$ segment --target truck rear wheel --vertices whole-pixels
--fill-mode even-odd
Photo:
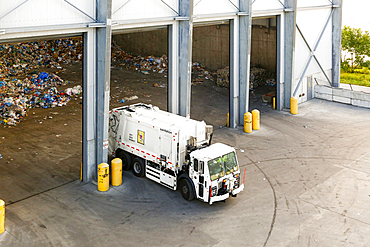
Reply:
[[[123,150],[118,149],[116,152],[116,157],[120,158],[122,161],[122,169],[125,170],[129,170],[131,167],[131,158],[130,154],[129,154]]]
[[[194,199],[194,191],[193,187],[191,183],[188,179],[184,178],[179,181],[180,189],[182,196],[185,200],[190,201]]]
[[[143,177],[145,173],[145,166],[143,160],[140,158],[135,158],[133,161],[133,172],[135,176],[139,177]]]

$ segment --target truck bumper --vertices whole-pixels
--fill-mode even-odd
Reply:
[[[216,202],[226,200],[228,197],[229,199],[229,193],[226,193],[226,194],[218,196],[211,197],[209,201],[209,205],[212,205],[213,202]]]
[[[212,205],[213,202],[216,202],[226,200],[228,197],[229,199],[230,194],[228,193],[226,193],[226,194],[218,196],[211,197],[209,201],[209,205]],[[235,195],[244,190],[244,185],[243,183],[240,187],[232,191],[232,195]]]
[[[235,195],[244,190],[244,185],[243,183],[240,187],[232,191],[232,195]]]

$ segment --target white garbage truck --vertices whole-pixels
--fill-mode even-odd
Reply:
[[[221,143],[211,144],[213,132],[213,126],[208,125],[203,121],[198,121],[163,111],[151,105],[139,103],[110,110],[109,123],[109,135],[108,146],[110,155],[121,158],[124,171],[132,168],[134,175],[140,177],[144,176],[173,190],[180,189],[183,198],[190,201],[195,198],[210,204],[227,199],[230,195],[235,196],[244,189],[244,178],[241,184],[241,175],[236,154],[234,148]]]

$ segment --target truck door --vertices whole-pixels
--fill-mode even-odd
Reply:
[[[192,177],[195,187],[198,198],[203,199],[204,197],[204,193],[205,189],[204,184],[204,179],[203,170],[204,168],[203,161],[199,161],[198,159],[194,158],[192,160],[191,171],[192,169]]]

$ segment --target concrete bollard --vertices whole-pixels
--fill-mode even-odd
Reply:
[[[0,234],[2,234],[5,230],[5,203],[4,201],[0,199]]]
[[[120,158],[116,158],[112,160],[111,164],[112,178],[111,182],[112,186],[120,186],[122,183],[122,161]]]
[[[105,163],[102,163],[98,165],[98,190],[101,191],[108,191],[109,189],[109,165]]]
[[[252,114],[249,112],[248,112],[244,114],[244,132],[248,133],[252,133]]]
[[[260,128],[260,111],[256,109],[252,110],[252,126],[253,130],[259,130]]]
[[[290,110],[291,114],[298,114],[298,99],[295,97],[291,97],[290,100]]]

